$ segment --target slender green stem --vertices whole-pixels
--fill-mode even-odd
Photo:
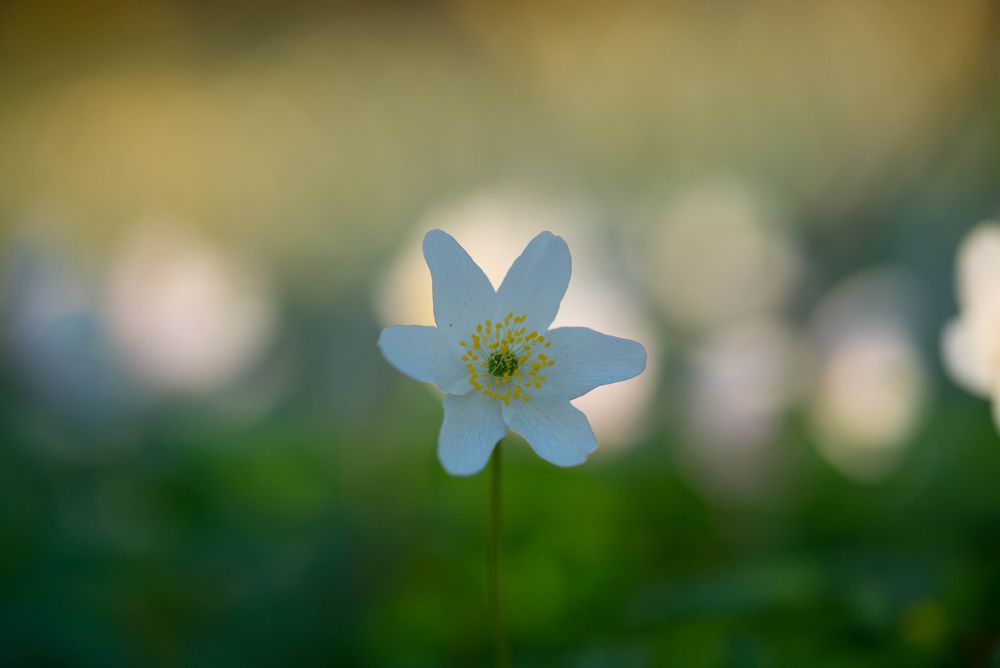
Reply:
[[[502,443],[498,443],[494,450],[491,463],[491,487],[490,542],[488,561],[489,580],[488,585],[488,600],[493,628],[495,657],[496,668],[508,668],[509,660],[501,594],[500,559],[500,550],[502,517],[501,513],[502,493]]]

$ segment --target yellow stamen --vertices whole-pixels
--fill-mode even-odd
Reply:
[[[536,348],[549,348],[552,344],[536,331],[526,333],[526,326],[517,327],[526,320],[526,314],[516,315],[514,311],[509,311],[501,321],[486,320],[475,325],[475,333],[471,333],[468,340],[462,340],[459,345],[465,349],[461,358],[470,374],[469,379],[471,386],[485,397],[509,405],[510,399],[530,400],[529,391],[541,388],[548,378],[539,373],[542,368],[553,365],[554,361],[548,355],[535,351]],[[486,350],[485,354],[476,354],[481,350]]]

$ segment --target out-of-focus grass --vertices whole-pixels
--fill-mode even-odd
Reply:
[[[488,653],[484,609],[486,476],[456,480],[443,474],[433,456],[438,406],[423,389],[384,383],[384,412],[406,418],[335,429],[315,419],[281,420],[241,434],[204,421],[155,418],[141,433],[99,440],[53,458],[16,432],[5,401],[3,465],[2,647],[10,665],[267,665],[288,660],[417,665],[478,664]],[[902,470],[886,483],[868,487],[848,482],[829,470],[791,430],[781,447],[796,471],[796,485],[762,506],[709,506],[672,471],[670,439],[659,433],[628,456],[562,472],[540,461],[518,439],[507,439],[505,579],[514,655],[524,665],[674,664],[729,665],[975,665],[990,653],[998,620],[995,514],[1000,492],[993,482],[1000,471],[992,428],[978,403],[954,397],[935,414]]]

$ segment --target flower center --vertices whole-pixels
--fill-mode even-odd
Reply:
[[[517,371],[518,367],[518,359],[510,350],[495,352],[489,356],[487,365],[489,374],[495,377],[501,377],[510,375]]]
[[[462,358],[470,374],[470,384],[485,397],[508,404],[511,399],[530,400],[529,392],[539,388],[548,379],[541,372],[545,367],[554,365],[555,361],[544,353],[552,344],[536,331],[526,333],[526,327],[521,325],[527,317],[509,312],[502,322],[485,321],[476,325],[477,330],[459,344],[466,350]]]

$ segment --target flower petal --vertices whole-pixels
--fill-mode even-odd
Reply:
[[[499,402],[490,400],[476,393],[472,393],[461,396],[447,395],[444,400],[444,418],[439,437],[438,456],[445,470],[452,475],[465,476],[477,473],[485,467],[497,442],[507,433],[507,428],[502,419]]]
[[[542,396],[556,396],[571,399],[581,396],[599,386],[627,380],[642,373],[646,364],[646,352],[643,346],[635,341],[606,335],[588,328],[578,327],[566,327],[552,330],[546,334],[547,339],[552,342],[551,355],[556,364],[547,369],[548,380],[542,387]]]
[[[496,294],[490,282],[481,269],[455,239],[441,230],[432,230],[425,235],[423,242],[423,253],[431,274],[434,314],[437,327],[458,340],[467,336],[479,322],[495,316]]]
[[[472,388],[464,365],[460,359],[461,349],[446,335],[436,327],[422,326],[393,326],[383,330],[378,341],[378,345],[387,361],[403,373],[417,380],[431,382],[442,391],[451,394],[464,394]]]
[[[980,319],[970,317],[971,314],[961,318],[954,319],[947,324],[942,334],[941,347],[944,364],[954,381],[971,393],[983,397],[989,396],[993,389],[996,376],[994,363],[995,351],[991,351],[986,344],[992,337],[987,336],[986,323],[979,323]],[[1000,329],[995,334],[1000,338]]]
[[[543,332],[554,320],[569,282],[571,271],[571,258],[567,244],[563,239],[549,232],[542,232],[533,239],[512,265],[498,291],[499,316],[511,312],[528,315],[525,321],[527,330]]]
[[[583,463],[596,447],[596,438],[585,415],[566,400],[555,398],[537,398],[528,402],[514,401],[502,408],[504,422],[514,431],[524,437],[535,452],[544,459],[559,466],[573,466]]]

